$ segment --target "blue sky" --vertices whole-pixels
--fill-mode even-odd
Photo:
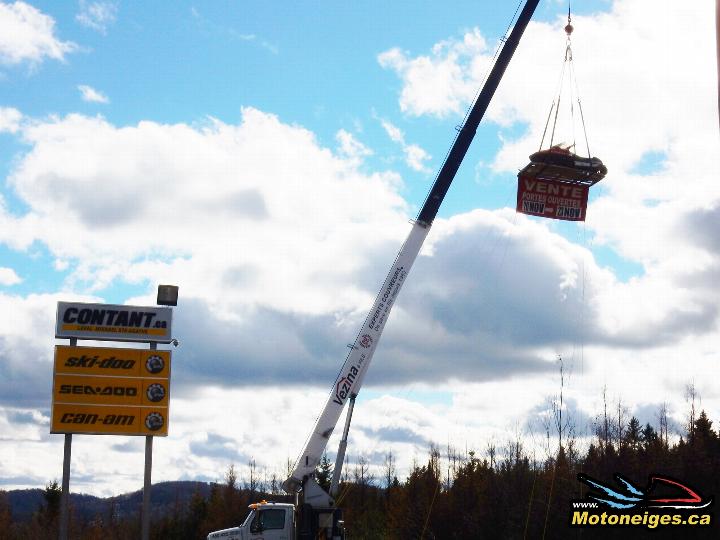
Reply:
[[[333,148],[338,129],[361,133],[363,141],[371,141],[374,154],[365,158],[366,169],[399,168],[405,181],[401,194],[414,209],[420,206],[461,119],[459,115],[437,117],[402,115],[393,97],[400,91],[401,80],[378,63],[378,54],[399,44],[410,54],[421,53],[428,44],[459,37],[470,29],[468,13],[483,21],[484,34],[492,51],[513,15],[487,3],[462,2],[448,6],[428,1],[422,6],[423,20],[417,26],[406,24],[412,7],[402,4],[368,3],[350,7],[327,3],[308,5],[301,3],[279,7],[259,2],[157,3],[148,11],[147,6],[100,2],[80,4],[51,2],[33,4],[55,20],[55,37],[71,49],[61,62],[32,62],[10,67],[4,73],[3,95],[7,103],[33,118],[80,113],[91,116],[100,115],[119,127],[143,122],[203,124],[210,117],[229,123],[238,123],[241,107],[253,107],[276,114],[285,123],[300,125],[312,131],[321,145]],[[494,208],[511,205],[515,187],[509,174],[488,183],[479,178],[487,169],[474,169],[473,163],[488,162],[501,145],[501,138],[517,137],[526,127],[523,123],[508,126],[498,132],[497,124],[483,124],[459,176],[475,176],[476,182],[457,182],[440,212],[445,217],[476,208]],[[420,172],[404,165],[396,145],[383,129],[382,120],[391,122],[403,131],[406,139],[426,150],[429,157]],[[35,271],[16,286],[16,292],[45,291],[60,285],[67,273]],[[622,280],[639,274],[642,270],[618,257],[608,246],[593,249],[601,264],[614,266]],[[0,147],[6,176],[13,161],[28,148],[14,137],[4,136]],[[564,39],[557,37],[558,56],[547,58],[548,82],[555,78],[561,64]],[[123,297],[140,291],[136,288],[118,285],[103,291],[107,301],[123,301]],[[557,3],[544,3],[538,10],[536,20],[555,21],[561,14]],[[16,213],[27,209],[23,200],[4,185],[3,195]],[[588,14],[607,6],[607,2],[584,2],[575,7],[578,15]],[[82,84],[98,91],[108,102],[85,101],[79,89]],[[30,250],[34,261],[49,256],[41,244]],[[578,227],[557,225],[559,232],[572,237]],[[105,17],[92,16],[94,5],[100,6]],[[6,253],[22,265],[21,252]],[[384,14],[380,22],[376,15],[380,8]],[[547,102],[554,87],[548,84]],[[33,264],[34,269],[51,266]]]
[[[254,457],[270,472],[296,455],[353,338],[446,153],[516,7],[505,2],[165,2],[0,2],[0,280],[0,431],[0,487],[33,487],[10,479],[34,478],[37,486],[58,475],[60,438],[47,433],[55,302],[70,299],[124,303],[152,302],[159,281],[180,284],[171,436],[158,444],[158,479],[218,477],[230,461]],[[388,325],[356,413],[353,458],[394,448],[404,468],[426,451],[425,442],[454,440],[480,448],[518,428],[532,434],[531,419],[541,417],[556,389],[557,354],[568,359],[570,397],[586,434],[605,385],[614,398],[643,413],[667,401],[682,424],[684,385],[695,380],[712,419],[720,412],[720,394],[705,382],[716,360],[718,243],[717,131],[712,1],[672,6],[659,13],[651,0],[573,2],[573,50],[591,148],[609,167],[608,177],[593,190],[586,224],[554,222],[514,214],[516,173],[536,149],[563,62],[566,2],[542,1],[443,206]],[[140,475],[128,469],[141,442],[113,446],[120,481],[112,485],[96,476],[101,465],[90,457],[107,440],[87,437],[77,451],[88,458],[78,490],[107,494],[134,488]],[[227,422],[228,404],[248,413]],[[679,368],[675,358],[699,358]],[[32,460],[48,463],[42,471],[33,470]],[[35,357],[39,368],[22,363]]]

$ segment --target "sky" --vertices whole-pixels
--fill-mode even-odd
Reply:
[[[435,177],[513,16],[515,6],[499,0],[430,2],[129,2],[0,2],[0,490],[41,487],[62,475],[63,436],[49,434],[55,311],[58,300],[153,305],[158,283],[178,284],[181,295],[175,313],[169,437],[154,441],[153,480],[220,480],[231,463],[245,479],[252,459],[263,477],[284,479],[288,463],[298,456],[352,342]],[[349,446],[349,472],[363,458],[378,475],[387,451],[395,454],[398,477],[426,459],[431,445],[482,455],[517,438],[540,461],[552,453],[545,431],[562,384],[564,411],[582,448],[605,404],[656,426],[664,404],[675,432],[688,420],[688,385],[695,387],[696,406],[720,419],[720,388],[717,381],[720,296],[720,202],[714,8],[712,0],[658,4],[652,0],[573,1],[573,62],[591,153],[608,165],[608,176],[592,189],[586,223],[563,223],[515,213],[516,175],[537,149],[564,62],[567,2],[541,1],[460,169],[388,322],[355,408]],[[75,436],[70,490],[105,496],[141,488],[144,441],[138,437]],[[563,140],[584,141],[574,122],[564,123]],[[339,428],[327,448],[333,458]]]

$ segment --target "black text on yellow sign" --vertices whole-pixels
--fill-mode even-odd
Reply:
[[[54,379],[53,392],[53,403],[78,403],[108,405],[130,405],[167,406],[169,397],[169,379],[163,379],[116,377],[56,374]]]
[[[139,377],[170,378],[171,352],[158,350],[90,347],[55,346],[55,366],[54,373],[59,374]]]
[[[51,433],[102,434],[167,436],[168,428],[168,407],[114,406],[74,404],[55,403],[52,412]]]

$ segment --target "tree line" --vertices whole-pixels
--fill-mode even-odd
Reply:
[[[613,474],[620,473],[637,486],[645,486],[654,473],[676,478],[706,497],[720,495],[720,435],[704,410],[696,414],[694,389],[689,413],[681,434],[669,435],[666,407],[658,413],[658,425],[642,424],[634,417],[626,418],[627,412],[619,402],[596,417],[590,442],[585,441],[582,452],[571,421],[558,403],[561,397],[551,400],[546,426],[547,451],[539,458],[527,452],[518,436],[501,446],[489,445],[483,455],[430,446],[427,461],[414,464],[405,480],[396,477],[395,456],[389,451],[378,468],[361,457],[344,474],[337,505],[343,509],[348,540],[476,539],[655,538],[719,538],[717,528],[697,530],[573,529],[569,527],[571,501],[585,497],[589,488],[576,478],[580,472],[609,485],[613,483]],[[207,496],[196,491],[187,503],[180,503],[152,521],[152,539],[196,540],[204,538],[211,531],[239,525],[247,514],[249,504],[262,499],[293,502],[280,492],[278,478],[260,479],[253,461],[249,464],[249,479],[241,483],[234,466],[229,466],[222,483],[213,484]],[[5,494],[0,491],[0,540],[56,539],[61,488],[53,481],[44,490],[44,502],[28,522],[14,522]],[[106,511],[90,519],[81,519],[74,512],[71,521],[71,538],[124,540],[140,538],[139,515],[117,515],[110,502]],[[316,471],[319,482],[328,487],[333,465],[325,456]]]

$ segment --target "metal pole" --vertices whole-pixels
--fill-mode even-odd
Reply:
[[[147,435],[145,443],[145,457],[144,480],[142,512],[141,536],[142,540],[149,540],[150,526],[150,513],[151,491],[152,456],[153,440],[153,436]],[[157,350],[157,342],[150,342],[150,350]]]
[[[356,398],[356,394],[351,394],[349,402],[348,410],[345,424],[341,441],[336,458],[335,468],[334,469],[330,487],[329,494],[334,498],[336,497],[340,481],[348,440],[348,435]]]
[[[59,528],[59,540],[68,540],[69,516],[69,494],[70,472],[71,461],[72,433],[66,433],[64,443],[63,471],[62,486],[60,505]],[[70,346],[77,346],[77,338],[70,338]]]
[[[60,513],[59,536],[60,540],[68,540],[69,496],[70,467],[71,459],[72,433],[65,433],[64,449],[63,470],[62,488],[60,506]]]
[[[145,464],[144,483],[143,496],[142,519],[142,540],[149,540],[150,524],[150,503],[151,481],[152,458],[153,436],[146,436],[145,447]]]

